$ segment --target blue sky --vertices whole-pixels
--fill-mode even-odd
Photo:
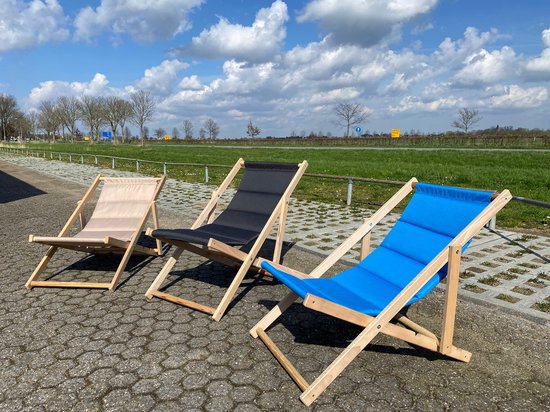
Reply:
[[[322,131],[341,136],[344,130],[335,123],[334,106],[341,101],[360,102],[371,114],[362,127],[369,131],[387,132],[393,128],[426,132],[449,130],[459,108],[466,107],[478,109],[483,118],[477,127],[511,126],[550,129],[550,1],[533,0],[516,1],[504,0],[277,0],[273,1],[217,0],[77,0],[0,0],[0,92],[15,95],[24,111],[36,109],[42,101],[65,95],[129,96],[137,88],[152,92],[158,104],[150,129],[161,127],[170,132],[174,126],[181,128],[184,119],[192,120],[196,132],[210,116],[219,123],[223,137],[243,137],[250,119],[262,129],[262,136],[281,136]]]

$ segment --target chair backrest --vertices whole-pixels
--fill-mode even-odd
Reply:
[[[299,164],[279,163],[249,162],[244,163],[244,173],[236,193],[225,210],[217,217],[213,223],[225,226],[253,231],[258,233],[262,230],[299,168]]]
[[[425,266],[463,230],[491,201],[493,193],[466,189],[421,183],[417,183],[415,192],[401,216],[379,247],[395,253],[405,258],[402,262],[413,261]],[[415,295],[415,300],[422,298],[446,276],[446,265]],[[398,283],[405,284],[414,278],[415,272],[402,270],[410,275],[412,279],[400,279]],[[399,276],[399,273],[386,273],[390,276]],[[368,257],[359,265],[366,265]],[[386,279],[394,284],[396,279]],[[469,242],[463,248],[468,246]]]
[[[104,184],[92,215],[84,228],[76,237],[84,237],[101,238],[107,236],[113,236],[123,240],[129,240],[134,232],[143,224],[143,218],[155,197],[159,183],[159,179],[153,178],[104,178]]]

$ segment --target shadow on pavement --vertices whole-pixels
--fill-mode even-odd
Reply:
[[[37,188],[2,171],[0,171],[0,203],[7,203],[22,199],[45,194],[45,192]]]

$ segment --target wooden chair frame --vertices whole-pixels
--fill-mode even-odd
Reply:
[[[205,247],[197,246],[186,242],[164,239],[160,239],[177,247],[147,291],[145,295],[149,301],[154,296],[175,303],[212,315],[214,320],[219,321],[224,314],[248,271],[253,270],[266,274],[260,267],[257,255],[271,231],[278,220],[278,226],[273,257],[273,261],[279,262],[282,250],[287,213],[291,195],[306,170],[308,164],[305,160],[300,163],[297,171],[248,253],[243,252],[237,248],[211,238]],[[222,299],[216,308],[204,305],[163,292],[158,290],[174,266],[184,250],[189,251],[212,260],[232,266],[239,267],[238,271]],[[244,159],[239,159],[217,190],[212,193],[211,199],[191,227],[192,230],[200,227],[204,222],[211,223],[214,219],[214,213],[220,198],[227,189],[245,163]],[[148,229],[147,233],[151,234],[152,230]]]
[[[454,346],[453,340],[461,257],[461,252],[464,245],[511,200],[512,196],[507,189],[499,194],[495,194],[491,203],[430,262],[376,317],[369,316],[310,294],[302,302],[305,307],[321,312],[363,327],[362,331],[336,359],[310,385],[306,381],[265,332],[299,296],[293,292],[289,293],[261,320],[250,330],[250,334],[262,341],[302,391],[300,398],[304,404],[310,405],[351,362],[379,333],[395,337],[409,343],[447,356],[468,363],[472,354]],[[410,299],[448,262],[448,271],[443,318],[440,339],[434,334],[398,312],[410,301]],[[358,242],[362,241],[361,260],[368,254],[371,229],[415,188],[417,180],[413,178],[402,187],[395,195],[308,275],[285,267],[276,263],[271,264],[292,275],[302,278],[319,278]],[[390,323],[394,319],[398,324]]]
[[[158,216],[156,204],[156,200],[166,180],[165,176],[157,178],[157,187],[150,205],[142,218],[140,226],[135,230],[130,240],[126,241],[107,236],[101,241],[94,242],[84,241],[80,244],[62,238],[67,235],[75,223],[79,218],[81,228],[85,227],[86,221],[84,209],[91,199],[100,183],[107,178],[98,175],[94,180],[82,198],[77,202],[77,206],[57,236],[62,239],[47,242],[50,246],[46,253],[27,281],[25,286],[28,290],[37,287],[92,288],[114,290],[120,277],[127,265],[132,253],[151,256],[160,256],[162,252],[162,244],[160,240],[156,240],[156,248],[145,247],[137,244],[142,231],[150,215],[152,215],[153,227],[158,228]],[[107,253],[123,254],[121,261],[111,281],[107,282],[46,281],[38,280],[54,255],[60,247],[66,249],[86,252],[94,254]],[[35,236],[30,234],[28,242],[34,242]]]

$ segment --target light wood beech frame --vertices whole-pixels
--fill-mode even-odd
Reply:
[[[149,301],[154,296],[212,315],[214,320],[219,321],[223,316],[248,271],[252,270],[266,274],[259,266],[260,260],[256,257],[275,224],[278,220],[278,227],[274,251],[273,260],[279,263],[284,237],[285,225],[290,197],[309,164],[305,160],[298,165],[298,169],[248,253],[243,252],[235,247],[214,239],[210,239],[206,247],[197,246],[186,242],[160,238],[165,242],[175,245],[176,249],[149,288],[145,295]],[[203,305],[159,291],[163,282],[174,266],[184,250],[198,254],[209,259],[239,268],[234,278],[219,304],[216,308]],[[206,221],[210,224],[214,219],[214,211],[220,198],[229,186],[245,163],[244,159],[239,159],[229,173],[218,189],[213,192],[209,202],[191,227],[192,230],[199,227]],[[149,235],[153,230],[148,230]]]
[[[114,290],[132,254],[137,254],[153,256],[160,256],[162,252],[162,244],[160,240],[156,239],[156,248],[149,248],[136,244],[150,215],[152,219],[153,227],[158,228],[158,217],[156,205],[156,200],[166,180],[165,176],[156,178],[157,186],[150,204],[142,218],[140,225],[136,228],[129,242],[107,236],[101,241],[92,242],[83,240],[77,244],[73,238],[69,241],[61,238],[66,236],[78,218],[82,229],[86,225],[86,219],[84,209],[91,199],[100,183],[107,178],[98,175],[87,190],[82,199],[77,202],[77,206],[58,235],[60,239],[36,243],[49,244],[49,248],[25,284],[25,288],[42,287],[78,288],[93,288]],[[95,254],[108,253],[123,255],[115,273],[110,282],[87,282],[65,281],[42,281],[38,280],[40,276],[45,270],[50,261],[59,248],[74,250]],[[35,235],[29,235],[29,242],[35,242]]]
[[[293,292],[288,294],[249,331],[252,336],[260,338],[301,390],[300,400],[308,406],[315,401],[319,396],[359,353],[380,333],[395,337],[409,343],[447,356],[468,363],[472,354],[454,346],[453,342],[461,253],[463,246],[512,199],[512,195],[506,190],[499,194],[495,194],[491,203],[464,229],[375,317],[366,315],[310,294],[301,303],[306,307],[364,327],[362,331],[326,369],[309,385],[296,369],[267,335],[265,331],[299,297]],[[399,312],[422,287],[448,262],[446,289],[443,318],[440,339],[433,333],[415,323]],[[358,242],[362,240],[362,255],[367,255],[371,229],[415,188],[417,180],[413,178],[402,187],[395,195],[308,275],[282,266],[276,263],[272,265],[292,275],[302,278],[319,278],[352,247]],[[394,319],[398,324],[390,323]]]

